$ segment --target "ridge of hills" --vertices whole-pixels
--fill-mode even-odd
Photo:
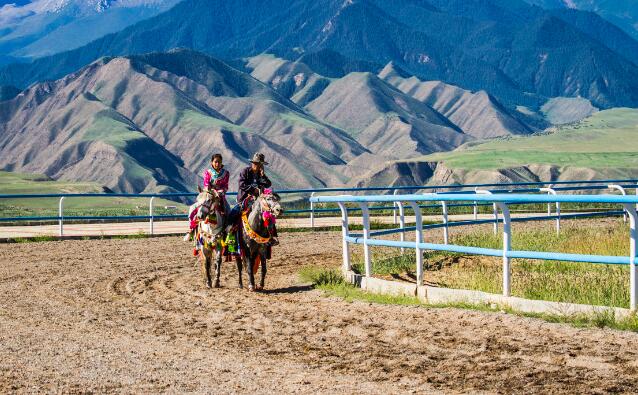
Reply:
[[[638,177],[638,147],[635,143],[638,133],[638,109],[618,108],[598,112],[579,122],[550,129],[545,133],[529,136],[516,136],[488,141],[468,143],[451,152],[440,153],[404,160],[388,162],[382,169],[371,172],[353,181],[357,186],[388,185],[462,184],[479,182],[490,183],[501,183],[526,181],[535,182],[539,181],[617,179]]]
[[[628,34],[638,40],[638,6],[634,0],[525,0],[526,2],[540,6],[547,9],[570,10],[577,10],[594,12],[609,21],[620,27]]]
[[[252,75],[202,53],[183,49],[162,53],[103,58],[76,72],[54,81],[35,84],[11,99],[0,102],[0,169],[45,174],[55,179],[96,182],[114,191],[132,192],[192,190],[214,150],[222,153],[236,183],[237,174],[255,151],[264,152],[270,163],[269,172],[278,188],[311,187],[349,184],[352,178],[381,166],[388,160],[407,158],[455,148],[480,136],[480,122],[499,123],[503,135],[529,133],[533,131],[486,93],[474,93],[449,85],[429,91],[426,99],[418,94],[427,88],[403,91],[386,80],[392,75],[400,88],[401,81],[390,64],[381,76],[370,73],[352,72],[341,78],[328,78],[315,72],[305,64],[265,55],[244,60],[242,67]],[[463,114],[470,114],[475,121],[463,122]]]
[[[293,61],[301,60],[322,75],[337,79],[352,71],[377,73],[390,61],[421,80],[438,80],[474,91],[484,90],[510,108],[523,104],[536,110],[550,97],[584,97],[600,108],[638,105],[638,68],[635,41],[615,26],[591,13],[569,10],[571,16],[557,16],[555,10],[544,10],[518,0],[400,0],[389,2],[378,0],[322,0],[314,2],[306,0],[250,0],[241,3],[218,0],[185,0],[166,12],[94,41],[78,49],[38,59],[31,63],[7,65],[0,70],[0,84],[25,87],[37,81],[59,78],[105,56],[121,56],[186,47],[225,59],[243,58],[268,53]]]

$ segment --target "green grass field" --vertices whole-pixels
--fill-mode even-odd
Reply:
[[[94,183],[55,181],[43,175],[6,172],[0,171],[0,194],[46,194],[69,193],[104,193],[104,187]],[[64,212],[66,216],[83,215],[97,216],[126,215],[148,215],[149,198],[136,198],[108,197],[99,197],[64,198]],[[0,199],[0,217],[37,216],[56,216],[58,212],[58,206],[59,198],[22,198],[18,199]],[[154,214],[168,214],[183,213],[187,211],[187,205],[164,199],[154,199]],[[175,206],[175,208],[164,208],[168,206]]]
[[[536,135],[527,137],[517,137],[470,144],[452,152],[432,154],[416,159],[426,161],[442,161],[450,168],[474,170],[481,169],[486,170],[537,164],[604,169],[638,169],[638,145],[635,141],[638,137],[638,109],[620,108],[599,112],[580,122],[559,127],[553,133]]]
[[[629,266],[515,259],[512,262],[512,295],[532,299],[629,308]],[[589,221],[563,228],[560,235],[544,228],[514,229],[511,248],[519,250],[600,255],[628,256],[629,251],[628,226],[619,219],[609,224],[592,227]],[[500,258],[473,256],[441,252],[427,252],[424,259],[425,281],[442,287],[475,290],[498,294],[502,293],[502,262]],[[410,252],[400,256],[396,249],[382,248],[372,248],[373,274],[381,276],[400,276],[404,278],[415,278],[415,257]],[[454,244],[498,249],[502,248],[501,236],[485,230],[452,235],[450,242]],[[361,254],[354,254],[353,261],[355,270],[363,273],[363,260]]]

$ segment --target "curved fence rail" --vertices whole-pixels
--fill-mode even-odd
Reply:
[[[41,221],[57,221],[59,228],[59,236],[64,236],[64,223],[70,221],[149,221],[149,234],[154,234],[154,221],[169,219],[186,219],[187,214],[154,214],[154,199],[159,198],[172,199],[197,196],[192,192],[181,192],[179,193],[143,193],[139,194],[119,193],[76,193],[44,194],[0,194],[0,200],[11,199],[58,198],[58,216],[22,216],[0,217],[0,223],[34,222]],[[431,191],[442,195],[446,194],[503,193],[547,193],[553,195],[565,192],[616,190],[626,196],[627,190],[635,188],[638,195],[638,180],[633,179],[615,180],[536,182],[508,183],[509,184],[494,183],[451,185],[400,186],[390,187],[301,189],[277,191],[282,195],[310,195],[309,208],[286,210],[286,214],[309,214],[309,226],[314,228],[316,214],[340,213],[340,208],[316,207],[317,201],[312,198],[339,192],[349,192],[359,194],[374,192],[384,192],[394,197],[401,191]],[[148,215],[138,215],[72,216],[64,214],[64,204],[66,199],[91,198],[97,197],[149,198]],[[452,203],[422,204],[415,206],[404,207],[396,203],[367,207],[368,211],[391,211],[396,225],[404,219],[405,210],[442,209],[445,223],[447,223],[448,210],[452,208],[472,208],[474,220],[478,220],[478,208],[484,206],[493,206],[493,216],[494,232],[497,232],[499,222],[498,211],[493,203],[481,202],[477,200],[471,200],[463,203]],[[555,216],[557,231],[560,230],[560,219],[568,217],[561,213],[560,202],[550,202],[548,206],[548,218],[552,216],[551,205],[556,205]],[[361,211],[360,206],[346,207],[350,211]],[[582,213],[586,216],[599,216],[601,213]],[[604,211],[609,215],[618,215],[612,211]],[[229,192],[227,196],[235,196],[237,192]],[[446,227],[455,225],[449,223]]]
[[[312,203],[337,203],[341,212],[342,230],[343,270],[351,271],[349,244],[363,244],[365,276],[369,278],[372,274],[370,246],[378,246],[414,249],[416,254],[416,274],[418,287],[423,284],[423,250],[443,251],[476,255],[503,257],[503,280],[502,291],[504,296],[509,297],[511,293],[511,275],[510,260],[516,258],[544,260],[630,265],[630,309],[635,312],[638,301],[638,293],[636,271],[636,248],[638,213],[637,215],[638,196],[616,195],[566,195],[546,194],[540,195],[493,193],[456,193],[444,194],[431,193],[427,194],[356,196],[349,195],[333,196],[316,196],[309,198]],[[627,256],[611,256],[572,254],[553,252],[511,250],[511,223],[515,220],[521,221],[555,219],[560,220],[559,216],[520,218],[515,219],[511,217],[510,206],[514,204],[540,204],[578,203],[618,205],[621,210],[596,214],[601,215],[628,215],[630,222],[630,249]],[[420,203],[440,202],[444,207],[450,202],[469,202],[492,204],[503,216],[494,224],[503,223],[503,250],[449,244],[446,231],[443,244],[427,243],[423,242],[423,230],[438,227],[460,226],[488,222],[478,220],[439,224],[423,226],[422,216],[419,207]],[[402,213],[404,205],[413,208],[416,226],[406,228],[403,219],[399,228],[371,232],[369,204],[391,203],[397,205]],[[350,234],[347,204],[357,204],[362,213],[363,221],[363,232],[359,234]],[[401,241],[379,239],[374,237],[396,233],[401,235]],[[405,241],[404,236],[407,231],[415,231],[415,242]]]

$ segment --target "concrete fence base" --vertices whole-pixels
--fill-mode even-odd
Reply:
[[[368,292],[394,296],[404,296],[415,297],[427,304],[465,303],[475,305],[495,305],[500,308],[508,308],[518,312],[548,314],[569,316],[579,314],[590,315],[602,312],[613,312],[617,320],[631,315],[630,309],[611,307],[526,299],[517,297],[511,297],[479,291],[443,288],[428,286],[417,286],[417,284],[393,281],[363,276],[347,270],[344,274],[346,281]]]

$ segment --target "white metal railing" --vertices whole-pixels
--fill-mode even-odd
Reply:
[[[473,195],[450,194],[446,195],[429,194],[419,195],[336,196],[314,197],[314,202],[336,203],[341,210],[342,227],[343,270],[351,271],[349,243],[363,244],[365,276],[372,276],[371,246],[379,246],[415,249],[417,286],[422,286],[424,278],[423,269],[423,250],[433,250],[501,257],[503,278],[502,292],[505,297],[511,296],[511,272],[510,261],[515,258],[617,264],[630,264],[630,309],[635,312],[638,302],[636,262],[636,249],[638,214],[635,206],[638,202],[638,197],[606,195],[558,195],[482,194],[478,193]],[[511,249],[512,231],[512,221],[509,205],[527,203],[556,203],[559,202],[588,203],[607,203],[620,204],[630,217],[630,249],[628,257],[573,254],[554,252],[520,251]],[[503,216],[503,246],[501,250],[445,244],[423,243],[423,221],[418,203],[423,201],[480,201],[493,203]],[[406,231],[404,225],[398,229],[370,232],[370,216],[368,204],[373,203],[399,203],[401,207],[405,202],[415,211],[415,242],[410,242],[379,239],[372,237],[377,235],[397,233],[402,234]],[[346,203],[357,203],[361,209],[363,220],[363,232],[361,236],[350,235]]]

